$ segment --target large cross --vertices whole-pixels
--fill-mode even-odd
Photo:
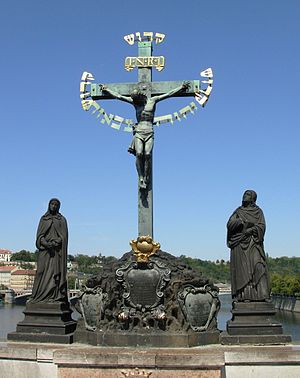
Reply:
[[[117,93],[121,96],[129,97],[132,96],[133,91],[142,86],[144,93],[148,99],[157,96],[162,96],[173,91],[182,85],[183,81],[172,81],[152,82],[152,67],[156,67],[160,72],[164,65],[164,57],[152,57],[152,38],[145,37],[146,41],[139,38],[138,47],[138,57],[128,57],[125,61],[125,67],[128,71],[136,67],[138,68],[138,83],[127,83],[91,84],[88,96],[82,94],[82,98],[90,97],[94,100],[98,100],[113,99],[117,97],[112,94]],[[138,236],[145,236],[150,235],[153,239],[153,197],[152,174],[152,154],[151,152],[149,175],[146,187],[141,187],[139,182],[138,189]],[[209,96],[210,91],[206,93],[200,89],[200,80],[185,81],[184,90],[178,90],[169,97],[182,97],[198,95],[198,102],[203,106]],[[208,75],[202,75],[206,77],[211,77]]]

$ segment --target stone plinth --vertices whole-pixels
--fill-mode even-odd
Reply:
[[[88,375],[89,378],[117,378],[121,377],[140,378],[168,378],[172,377],[181,378],[221,378],[222,369],[224,364],[224,355],[219,351],[209,350],[185,349],[179,348],[159,349],[151,348],[147,349],[119,348],[102,348],[94,349],[81,349],[75,352],[71,353],[67,350],[60,350],[54,353],[53,358],[54,363],[58,366],[59,378],[81,378]]]
[[[84,330],[76,330],[74,337],[74,342],[77,342],[97,346],[142,347],[161,347],[165,348],[176,347],[180,348],[184,347],[188,348],[198,346],[212,344],[218,344],[220,335],[219,331],[203,332],[195,333],[197,332],[188,333],[184,334],[163,332],[144,333],[132,332],[103,332],[97,331],[93,332]]]
[[[62,343],[73,343],[73,334],[76,328],[76,322],[72,319],[71,314],[72,312],[68,303],[32,303],[28,302],[24,311],[25,319],[18,323],[16,332],[8,333],[8,340],[17,341],[43,342]]]
[[[227,322],[227,332],[223,332],[221,335],[221,344],[238,344],[249,343],[272,344],[288,343],[291,342],[291,337],[283,334],[282,324],[275,319],[276,311],[274,305],[270,302],[233,302],[232,315],[232,319]]]

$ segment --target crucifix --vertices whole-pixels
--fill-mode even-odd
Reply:
[[[156,57],[152,55],[154,39],[157,44],[162,42],[166,35],[158,33],[145,32],[142,37],[140,32],[123,37],[131,45],[138,42],[138,57],[126,57],[125,62],[125,69],[129,71],[136,67],[138,68],[138,83],[111,83],[93,84],[88,80],[94,80],[92,74],[84,72],[80,88],[83,108],[87,111],[93,105],[98,112],[103,115],[102,124],[106,121],[108,125],[113,119],[123,123],[125,118],[106,114],[103,108],[96,104],[97,100],[116,99],[129,103],[134,106],[136,114],[136,123],[126,120],[127,127],[133,131],[133,139],[128,151],[136,156],[136,166],[138,177],[138,236],[149,236],[153,239],[153,197],[152,174],[152,154],[154,139],[153,125],[168,121],[172,122],[186,116],[186,112],[193,111],[190,105],[173,114],[161,117],[155,117],[156,104],[160,101],[172,97],[181,97],[194,96],[197,102],[203,107],[206,103],[211,92],[213,82],[211,69],[202,72],[201,76],[209,79],[202,82],[207,84],[206,90],[202,90],[199,80],[152,82],[152,68],[154,67],[159,71],[163,70],[165,60],[163,56]],[[90,91],[86,90],[86,85],[90,85]],[[89,97],[93,100],[85,100]]]

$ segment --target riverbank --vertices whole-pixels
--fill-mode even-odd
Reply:
[[[298,297],[291,296],[277,295],[272,295],[272,300],[274,304],[276,309],[280,310],[296,312],[296,313],[300,313],[300,298]]]

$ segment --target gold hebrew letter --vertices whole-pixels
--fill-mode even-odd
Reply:
[[[124,39],[128,44],[133,45],[134,43],[134,34],[128,34],[130,35],[126,35],[125,34]]]
[[[162,43],[165,37],[165,34],[160,33],[156,32],[155,36],[156,44]]]
[[[83,93],[86,91],[86,87],[87,83],[83,81],[81,82],[80,83],[80,92]]]
[[[81,99],[87,99],[85,98],[90,97],[90,92],[87,92],[80,94],[80,96]]]
[[[114,116],[113,114],[109,114],[109,116],[107,113],[103,113],[103,117],[100,122],[103,124],[106,122],[109,126]]]
[[[173,115],[174,115],[174,119],[180,121],[181,123],[180,115],[179,117],[178,112],[174,112]]]
[[[203,108],[208,100],[208,96],[207,98],[205,95],[198,94],[200,93],[195,93],[195,99]]]
[[[83,72],[81,79],[83,81],[87,80],[87,77],[89,73],[87,72]]]
[[[93,73],[85,72],[87,71],[83,72],[81,79],[81,81],[94,80],[94,78],[92,74]]]
[[[209,68],[205,70],[200,73],[201,76],[204,77],[212,78],[213,77],[213,73],[211,68]]]
[[[95,80],[92,74],[93,73],[88,73],[87,80],[95,81],[93,80]]]
[[[200,81],[204,84],[212,85],[213,83],[213,79],[208,79],[210,80],[206,80]]]
[[[132,132],[133,130],[132,126],[134,123],[134,121],[130,119],[125,119],[125,122],[124,122],[127,126],[124,127],[124,131],[127,132]]]
[[[100,108],[92,112],[95,113],[97,110],[98,112],[98,113],[96,117],[96,118],[100,118],[105,112],[104,108],[100,107],[98,107]]]
[[[208,86],[204,92],[204,90],[200,90],[200,93],[204,94],[205,96],[209,97],[210,94],[212,90],[212,86]]]
[[[149,37],[151,37],[147,39],[150,41],[154,40],[153,39],[153,32],[144,32],[144,36],[145,38]]]
[[[186,118],[186,114],[192,111],[191,107],[189,105],[179,110],[180,115],[185,118]]]
[[[83,110],[88,111],[94,102],[93,100],[82,100],[81,103]]]
[[[161,125],[159,124],[167,123],[172,121],[172,115],[170,114],[165,115],[156,117],[155,116],[153,123],[157,126]]]
[[[116,122],[112,122],[111,127],[115,129],[120,130],[121,125],[124,120],[124,118],[117,115],[116,114],[113,118],[114,121],[119,122],[119,124],[115,123]]]
[[[191,109],[191,113],[194,114],[194,110],[198,110],[198,109],[195,103],[193,102],[191,102],[190,105]]]

